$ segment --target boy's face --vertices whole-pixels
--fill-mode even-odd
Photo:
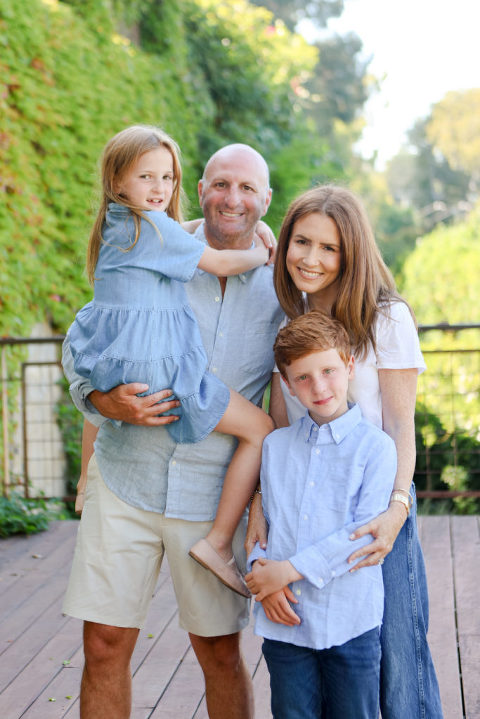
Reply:
[[[353,378],[354,368],[354,357],[350,357],[348,364],[346,365],[335,348],[322,351],[315,351],[294,361],[286,367],[284,379],[292,396],[296,396],[305,408],[307,408],[312,419],[320,425],[330,422],[343,414],[348,410],[347,395],[349,380]]]

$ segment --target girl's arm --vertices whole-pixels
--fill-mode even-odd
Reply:
[[[239,274],[248,271],[266,263],[269,255],[268,250],[260,239],[255,239],[256,244],[255,248],[246,250],[217,250],[210,247],[206,246],[198,264],[199,268],[214,275],[224,277]]]
[[[99,429],[85,419],[84,421],[82,435],[81,469],[81,472],[79,480],[77,484],[77,494],[75,504],[75,512],[79,514],[83,511],[84,499],[87,481],[87,471],[89,462],[94,450],[94,443]]]
[[[257,222],[256,229],[255,230],[258,236],[262,239],[270,254],[268,264],[273,263],[275,257],[276,245],[276,239],[270,227],[264,222],[261,220]],[[190,234],[194,234],[196,230],[203,221],[203,218],[198,218],[193,220],[187,221],[182,223],[182,228]]]
[[[379,369],[379,381],[381,393],[384,431],[391,436],[395,443],[397,451],[397,471],[394,484],[394,489],[410,490],[414,471],[416,458],[414,421],[417,380],[418,374],[417,369],[405,369],[399,370]],[[401,502],[392,501],[387,510],[354,533],[354,537],[358,538],[369,533],[375,537],[373,542],[352,554],[351,561],[363,556],[363,560],[356,565],[355,569],[376,564],[389,553],[408,515],[405,507]]]

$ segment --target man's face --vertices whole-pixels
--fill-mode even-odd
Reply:
[[[249,147],[227,147],[215,154],[207,165],[203,179],[199,183],[199,197],[205,220],[205,231],[207,239],[212,246],[217,247],[248,248],[252,240],[256,223],[267,211],[271,198],[271,191],[268,185],[268,174],[266,166],[261,157]]]

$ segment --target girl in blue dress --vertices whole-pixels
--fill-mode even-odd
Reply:
[[[261,240],[250,250],[215,250],[184,231],[177,220],[181,220],[181,170],[177,144],[160,129],[144,126],[132,126],[117,134],[105,146],[102,163],[102,203],[90,236],[87,255],[87,272],[94,289],[94,299],[79,311],[69,331],[70,344],[76,372],[89,380],[95,389],[106,392],[118,385],[136,382],[148,384],[150,394],[169,387],[180,403],[179,420],[166,426],[174,441],[184,443],[201,441],[213,430],[236,436],[239,442],[226,475],[216,518],[209,534],[192,548],[191,555],[232,589],[245,596],[250,595],[234,560],[231,544],[235,530],[258,480],[263,439],[273,428],[270,418],[261,410],[206,371],[207,361],[196,319],[188,303],[184,283],[190,280],[197,268],[221,276],[239,274],[266,263],[269,252]],[[82,449],[84,461],[93,451],[93,446]],[[90,428],[83,431],[87,437],[97,433]]]

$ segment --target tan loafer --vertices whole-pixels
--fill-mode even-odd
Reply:
[[[252,596],[236,563],[234,556],[226,563],[205,538],[203,538],[193,545],[188,554],[205,568],[209,570],[226,586],[237,593],[248,598]]]

